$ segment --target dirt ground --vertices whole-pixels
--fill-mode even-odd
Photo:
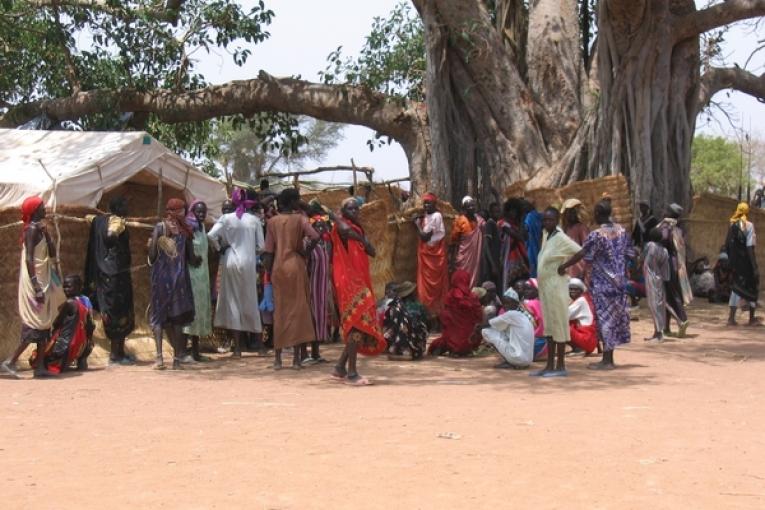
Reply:
[[[764,404],[765,328],[723,328],[725,307],[693,307],[691,338],[650,346],[641,341],[650,328],[644,309],[633,327],[633,344],[616,352],[621,369],[612,373],[591,372],[584,367],[594,359],[569,358],[570,378],[542,380],[528,377],[527,372],[494,370],[495,357],[396,362],[385,359],[364,360],[360,368],[377,384],[364,388],[349,387],[328,379],[329,365],[273,373],[269,360],[252,355],[239,362],[223,359],[180,372],[156,372],[145,366],[94,369],[55,380],[0,380],[0,491],[4,508],[132,508],[365,509],[539,508],[584,509],[765,508],[765,408]],[[326,348],[324,355],[335,360],[339,347]]]

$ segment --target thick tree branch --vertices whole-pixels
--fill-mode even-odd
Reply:
[[[702,75],[697,100],[697,109],[699,112],[709,104],[713,96],[722,89],[733,89],[750,95],[754,97],[759,101],[765,103],[765,73],[758,76],[738,67],[731,68],[711,68]]]
[[[131,89],[114,90],[104,89],[81,92],[68,97],[31,102],[10,108],[0,119],[0,127],[16,127],[42,114],[59,121],[71,120],[106,111],[119,112],[153,113],[162,121],[170,123],[193,122],[224,116],[240,114],[247,116],[270,111],[306,115],[327,121],[367,126],[383,135],[402,141],[411,137],[417,120],[416,103],[399,103],[382,94],[360,87],[317,84],[290,78],[276,78],[261,70],[258,79],[231,82],[190,91],[159,90],[144,92]]]
[[[676,41],[680,41],[731,23],[760,16],[765,16],[765,0],[729,0],[707,8],[678,17],[674,31]]]

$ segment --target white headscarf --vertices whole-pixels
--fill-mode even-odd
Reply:
[[[503,295],[505,298],[510,299],[516,301],[520,301],[518,293],[511,287],[507,289]]]
[[[474,199],[470,196],[468,195],[463,198],[461,203],[463,207],[467,205],[468,203],[473,202],[474,202]]]
[[[587,288],[583,281],[581,279],[577,278],[571,278],[569,281],[569,288],[573,287],[579,289],[583,292],[587,292]]]

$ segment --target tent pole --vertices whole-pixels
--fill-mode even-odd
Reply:
[[[161,207],[163,195],[163,169],[160,165],[159,174],[158,187],[157,210],[157,217],[162,219],[162,211]]]
[[[51,180],[53,185],[53,209],[54,225],[56,232],[56,265],[59,275],[61,275],[60,258],[61,235],[59,221],[57,213],[57,180],[53,177],[45,166],[41,159],[37,159],[40,165]]]

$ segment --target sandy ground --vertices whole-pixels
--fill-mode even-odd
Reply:
[[[650,326],[645,318],[633,323],[633,344],[616,353],[622,369],[607,374],[585,370],[591,359],[570,358],[568,379],[544,380],[528,377],[525,371],[495,371],[493,357],[458,360],[444,358],[413,363],[364,360],[361,369],[377,384],[357,389],[329,380],[329,365],[273,373],[268,359],[251,356],[242,361],[220,360],[179,372],[153,372],[148,365],[93,370],[47,381],[0,379],[0,492],[4,508],[123,508],[378,509],[513,508],[765,508],[765,408],[763,400],[765,357],[765,328],[722,328],[725,307],[692,309],[692,338],[651,347],[642,341]],[[332,345],[324,354],[334,360],[340,349]]]

